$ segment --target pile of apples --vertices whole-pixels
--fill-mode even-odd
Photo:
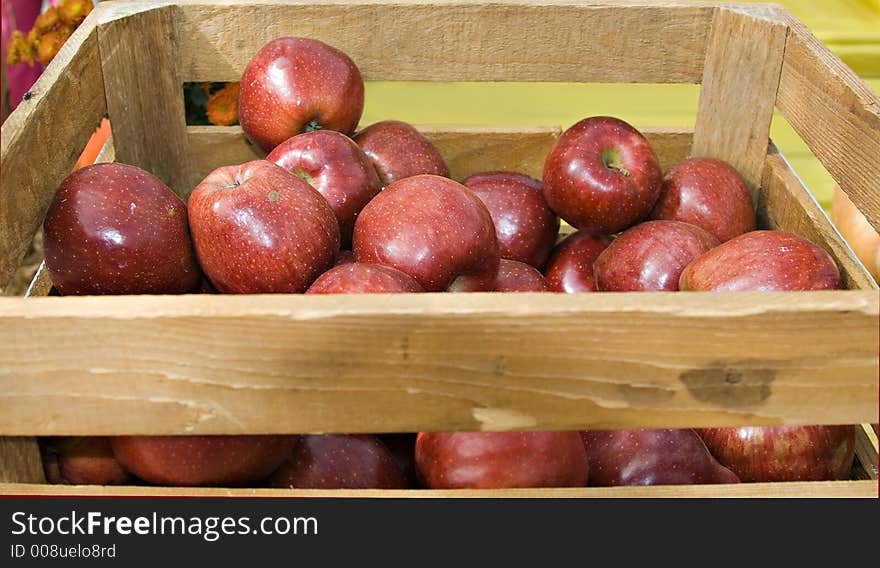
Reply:
[[[737,170],[722,160],[693,156],[663,173],[651,144],[636,128],[614,117],[589,117],[563,132],[546,158],[542,181],[519,172],[481,172],[456,182],[435,146],[409,123],[385,121],[357,130],[364,104],[364,84],[357,66],[344,52],[314,39],[285,37],[268,42],[249,62],[240,81],[239,115],[242,130],[266,158],[217,168],[196,186],[185,203],[152,174],[124,163],[100,164],[74,171],[60,186],[43,224],[46,265],[60,295],[224,293],[244,294],[287,293],[559,292],[827,290],[841,287],[839,268],[824,249],[794,233],[758,230],[748,186]],[[138,436],[46,439],[46,477],[55,482],[112,484],[139,480],[150,484],[338,488],[480,488],[705,483],[847,478],[853,463],[855,427],[849,426],[564,432],[474,432],[383,435],[197,436]],[[562,239],[560,218],[577,231]]]

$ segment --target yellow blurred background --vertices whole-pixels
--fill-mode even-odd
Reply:
[[[363,124],[394,118],[417,124],[518,125],[569,126],[581,118],[602,114],[617,116],[639,127],[662,126],[694,126],[699,92],[699,85],[570,84],[566,83],[460,83],[368,82]],[[880,0],[785,0],[778,3],[790,10],[855,71],[861,75],[875,92],[880,92]],[[829,175],[783,118],[777,112],[770,135],[825,209],[829,209],[834,185]]]

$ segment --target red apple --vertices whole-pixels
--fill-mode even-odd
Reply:
[[[693,291],[798,291],[839,289],[841,284],[839,269],[833,259],[825,250],[799,235],[781,231],[752,231],[730,240],[694,260],[680,275],[680,290]]]
[[[836,426],[801,426],[714,428],[697,430],[711,452],[719,462],[734,472],[744,482],[804,481],[841,480],[849,478],[854,459],[855,427],[851,425]]]
[[[43,242],[46,265],[55,287],[61,295],[139,294],[177,294],[193,292],[199,288],[201,278],[188,228],[186,204],[167,186],[153,175],[137,167],[119,163],[104,163],[84,167],[73,172],[60,184],[43,223]]]
[[[382,186],[370,160],[352,140],[343,134],[333,131],[312,131],[292,137],[281,143],[268,155],[267,159],[296,174],[316,189],[329,202],[337,217],[340,229],[342,246],[350,247],[351,237],[356,217],[366,204],[381,191]]]
[[[214,286],[222,293],[303,293],[319,275],[334,265],[339,248],[339,226],[332,208],[318,192],[298,177],[279,166],[266,160],[256,160],[241,165],[220,167],[209,174],[194,190],[189,199],[190,225],[199,261]]]
[[[597,288],[602,291],[677,291],[680,276],[685,267],[696,258],[719,244],[715,237],[696,226],[676,221],[648,221],[627,229],[608,246],[597,258],[593,266]]]
[[[321,489],[402,489],[408,487],[402,471],[385,445],[374,436],[368,435],[305,435],[294,449],[293,455],[273,473],[269,480],[270,487]]]
[[[576,431],[562,432],[485,432],[419,433],[416,442],[415,456],[420,475],[428,487],[438,489],[480,488],[570,487],[586,485],[588,478],[588,459],[580,434]]]
[[[298,37],[281,37],[269,42],[256,53],[246,66],[241,79],[238,106],[239,122],[247,137],[265,152],[269,152],[290,137],[305,132],[324,129],[350,134],[354,132],[362,114],[364,102],[364,84],[357,66],[345,53],[318,40]]]
[[[310,286],[306,294],[347,294],[370,293],[404,293],[423,292],[422,288],[413,278],[402,272],[390,267],[376,264],[360,263],[355,262],[336,266],[323,274]]]
[[[666,173],[663,179],[660,196],[651,214],[651,219],[680,221],[700,227],[723,242],[744,233],[755,230],[756,225],[754,208],[746,182],[735,168],[723,160],[696,156],[679,163]]]
[[[539,269],[543,267],[557,238],[560,226],[559,218],[551,211],[543,197],[541,182],[524,174],[509,172],[487,172],[470,175],[461,182],[474,192],[483,202],[491,214],[495,227],[501,257],[529,264]]]
[[[651,211],[659,196],[662,174],[658,160],[649,142],[639,131],[624,121],[611,117],[585,118],[568,129],[558,138],[545,161],[543,173],[544,195],[551,209],[571,225],[579,229],[598,234],[612,234],[627,228],[644,219]]]
[[[79,485],[117,485],[126,483],[130,480],[130,476],[114,457],[108,437],[62,437],[52,440],[50,452],[54,467],[49,468],[54,472],[46,477],[52,482]]]
[[[554,247],[548,260],[544,273],[550,287],[551,291],[566,293],[597,292],[593,267],[596,258],[612,243],[610,237],[578,231],[567,236]]]
[[[264,480],[289,457],[298,440],[298,436],[241,436],[129,436],[111,437],[110,442],[114,455],[125,469],[146,482],[159,485],[184,486],[240,486]]]
[[[691,429],[637,429],[639,430],[591,431],[582,433],[589,460],[590,475],[589,484],[593,486],[709,484],[718,483],[738,483],[739,479],[734,473],[717,462],[695,431]]]
[[[495,283],[495,291],[500,292],[547,292],[551,291],[550,286],[544,276],[531,265],[513,260],[501,259]]]
[[[499,263],[498,245],[491,217],[484,204],[466,187],[450,179],[433,175],[420,175],[402,179],[387,187],[364,208],[355,225],[354,236],[354,250],[357,261],[391,266],[410,275],[427,291],[492,290]]]
[[[355,141],[372,161],[382,183],[386,187],[406,177],[425,174],[449,177],[449,171],[441,155],[434,145],[413,126],[401,121],[387,120],[372,124],[358,132],[354,137]]]

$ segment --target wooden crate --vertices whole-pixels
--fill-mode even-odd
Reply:
[[[876,285],[767,136],[775,105],[876,228],[880,223],[880,105],[876,96],[791,15],[774,5],[505,0],[489,3],[435,0],[182,1],[168,2],[101,3],[65,46],[3,128],[0,198],[0,287],[18,266],[59,184],[105,112],[113,122],[113,145],[103,157],[147,168],[184,196],[213,167],[256,157],[238,127],[186,127],[181,87],[185,81],[237,81],[247,61],[267,40],[284,35],[314,36],[348,52],[368,80],[652,82],[702,84],[694,129],[645,129],[666,167],[692,154],[728,159],[744,174],[753,191],[761,227],[795,231],[825,247],[838,261],[847,291],[758,293],[505,294],[170,296],[0,298],[0,437],[0,492],[7,494],[115,494],[583,496],[877,496],[877,438],[866,424],[878,422],[878,293]],[[69,487],[44,485],[35,435],[303,433],[727,426],[776,424],[859,424],[858,463],[851,481],[670,487],[448,492]],[[454,178],[485,169],[516,169],[536,176],[560,128],[494,128],[422,127],[448,160]],[[31,296],[45,295],[52,285],[41,270],[30,289]]]

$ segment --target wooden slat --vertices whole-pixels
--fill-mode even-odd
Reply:
[[[112,124],[116,159],[120,162],[138,166],[157,176],[183,197],[187,197],[192,188],[188,184],[187,174],[189,167],[182,83],[178,70],[178,37],[177,30],[178,10],[174,5],[152,9],[102,23],[98,29],[108,113]]]
[[[2,135],[0,190],[0,290],[7,285],[24,257],[60,183],[69,173],[106,110],[95,22],[97,18],[90,15],[65,44],[19,105],[3,124]]]
[[[480,127],[416,125],[417,129],[428,137],[438,148],[447,163],[452,177],[460,180],[470,174],[491,169],[503,169],[523,172],[541,180],[544,160],[562,129],[555,127]],[[262,157],[258,149],[248,142],[240,127],[204,126],[189,126],[186,131],[189,141],[191,172],[189,178],[192,188],[215,168],[225,165],[241,163]],[[643,128],[642,131],[654,147],[663,168],[667,169],[687,157],[690,150],[692,131],[688,129],[658,128]]]
[[[760,185],[784,49],[787,31],[786,26],[780,22],[750,14],[721,9],[715,14],[708,46],[695,126],[692,155],[720,158],[730,163],[741,173],[752,190],[753,202],[757,202],[757,190]]]
[[[57,495],[64,496],[142,496],[157,497],[180,496],[213,497],[334,497],[351,498],[617,498],[870,498],[878,498],[878,487],[876,481],[853,481],[757,483],[706,485],[561,488],[474,490],[325,490],[246,488],[196,488],[129,486],[89,486],[14,484],[0,484],[0,494],[14,496]]]
[[[45,483],[45,479],[39,447],[35,438],[31,437],[0,437],[0,483]],[[0,490],[0,495],[4,494]]]
[[[875,290],[801,293],[557,294],[454,294],[319,297],[274,295],[260,296],[92,297],[0,299],[0,435],[19,435],[324,432],[376,432],[434,430],[556,429],[860,423],[878,420],[878,298]]]
[[[615,5],[574,0],[551,1],[509,0],[488,3],[427,0],[407,1],[358,0],[342,3],[324,0],[263,0],[256,2],[184,4],[181,41],[182,74],[185,81],[238,81],[247,62],[268,40],[287,35],[306,36],[322,40],[348,53],[367,79],[458,81],[570,81],[673,83],[697,83],[701,80],[706,41],[713,9],[711,5],[634,3]]]
[[[780,111],[852,201],[864,214],[875,229],[880,230],[880,113],[880,98],[850,69],[789,12],[779,9],[779,16],[785,19],[791,30],[787,43],[776,105]]]
[[[820,245],[832,255],[840,268],[844,287],[852,289],[877,290],[877,284],[866,270],[847,242],[842,237],[814,197],[792,170],[783,155],[775,148],[766,158],[762,186],[758,201],[757,212],[758,225],[763,228],[783,230],[796,233]]]
[[[857,429],[855,451],[859,467],[867,479],[878,480],[878,439],[876,434],[870,424],[858,424]]]

